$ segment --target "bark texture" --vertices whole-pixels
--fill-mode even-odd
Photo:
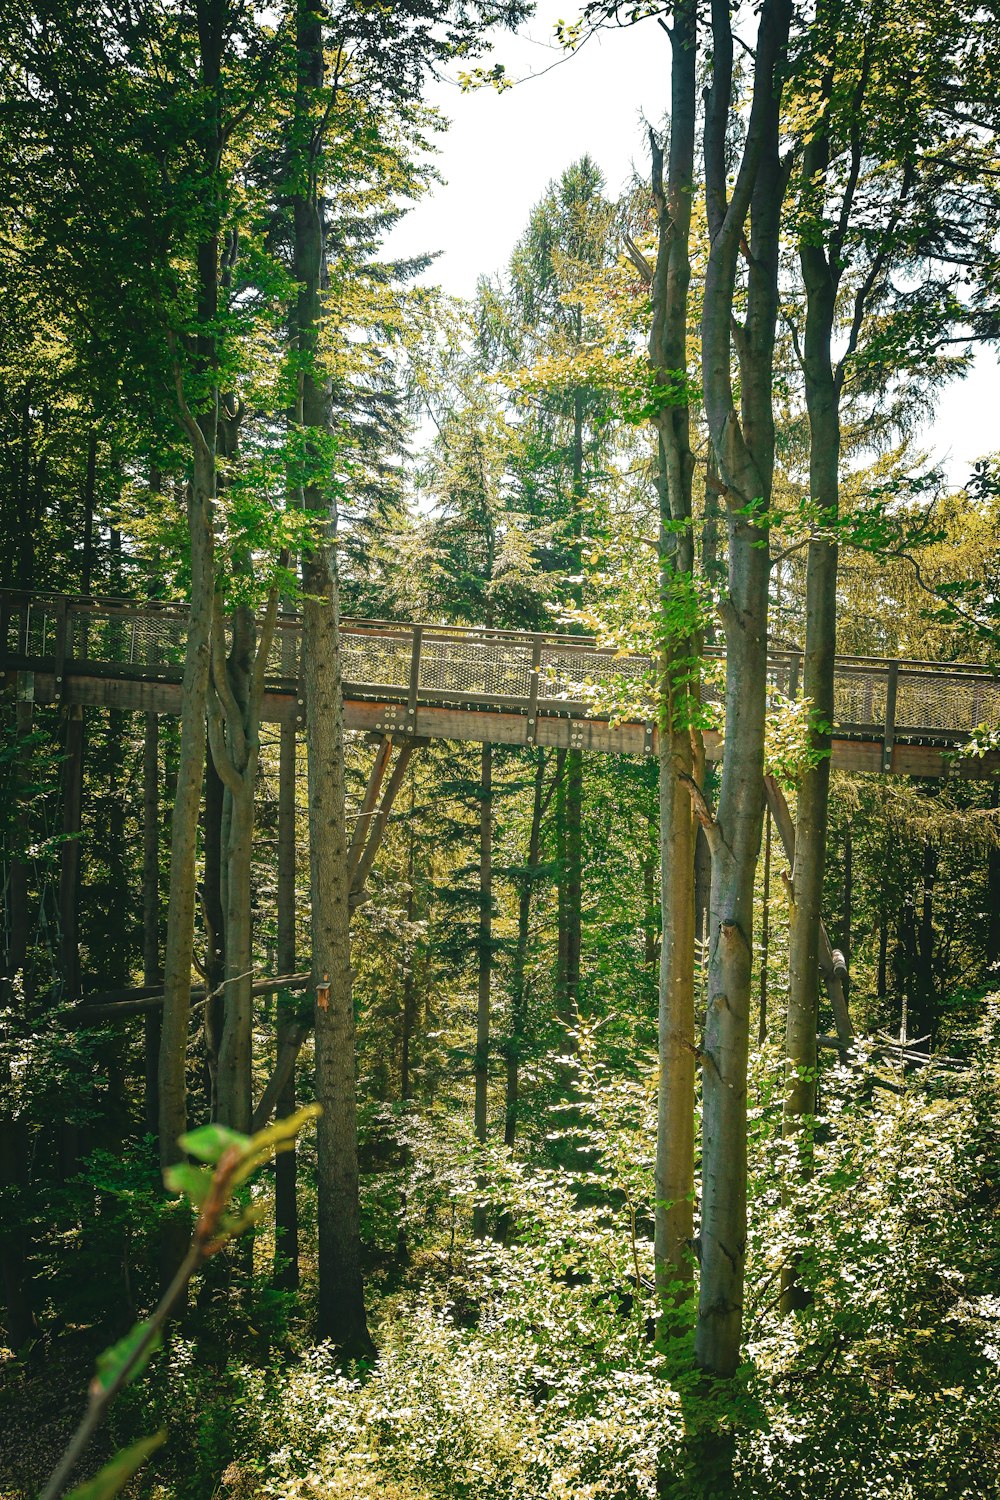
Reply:
[[[303,684],[305,701],[309,802],[312,962],[316,988],[315,1047],[315,1094],[324,1111],[318,1122],[319,1335],[332,1341],[345,1358],[370,1358],[375,1354],[365,1315],[361,1261],[355,1043],[350,941],[350,880],[345,802],[345,762],[340,637],[336,486],[330,444],[330,390],[317,364],[324,274],[324,234],[318,178],[322,164],[322,134],[314,111],[323,105],[324,63],[322,22],[307,0],[300,0],[296,12],[298,83],[296,98],[298,152],[294,201],[295,272],[300,288],[295,317],[299,382],[297,418],[304,444],[303,507],[326,518],[303,564]]]
[[[477,1022],[474,1074],[474,1134],[479,1144],[486,1144],[488,1128],[488,1101],[492,966],[492,746],[484,742],[481,751],[480,805],[480,845]],[[477,1204],[474,1213],[474,1234],[478,1239],[486,1234],[486,1214],[484,1206]]]
[[[769,555],[766,514],[771,495],[774,437],[771,391],[778,288],[778,230],[786,177],[778,149],[780,67],[788,37],[791,7],[787,0],[763,0],[755,52],[753,96],[744,149],[730,199],[727,192],[727,149],[733,78],[733,41],[729,7],[725,0],[712,0],[712,78],[707,96],[704,147],[710,248],[704,290],[702,357],[705,410],[726,505],[729,548],[727,593],[722,605],[726,644],[725,746],[717,811],[713,816],[702,798],[698,805],[713,853],[712,920],[707,1009],[703,1047],[703,1189],[696,1359],[703,1370],[722,1376],[734,1375],[740,1359],[746,1237],[746,1086],[752,958],[754,878],[762,828]],[[740,370],[741,409],[737,414],[732,377],[734,278],[750,212],[746,317],[735,338]]]
[[[688,785],[701,765],[696,766],[697,687],[692,672],[699,646],[697,622],[693,614],[694,541],[692,519],[692,460],[688,395],[688,324],[689,253],[695,146],[697,5],[694,0],[679,0],[671,32],[671,126],[667,177],[664,183],[662,152],[653,136],[653,198],[658,220],[658,252],[651,290],[653,316],[649,347],[654,379],[667,396],[658,416],[660,529],[659,534],[660,593],[665,633],[661,650],[658,761],[661,942],[658,993],[659,1090],[656,1153],[655,1274],[663,1308],[661,1335],[674,1326],[673,1307],[690,1299],[693,1277],[694,1120],[695,862],[696,825]]]

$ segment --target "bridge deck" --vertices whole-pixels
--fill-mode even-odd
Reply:
[[[343,629],[346,722],[350,728],[520,745],[536,743],[641,755],[655,752],[656,733],[652,723],[653,662],[643,656],[622,656],[585,637],[346,619]],[[21,691],[39,702],[64,701],[166,713],[178,712],[187,616],[184,606],[0,592],[0,671],[19,674]],[[923,775],[993,776],[1000,770],[1000,757],[954,757],[976,726],[1000,724],[1000,679],[977,665],[837,657],[833,764],[848,769]],[[281,618],[268,665],[265,717],[273,721],[301,715],[300,621],[293,615]],[[799,652],[771,651],[771,691],[794,698],[802,672]],[[709,756],[719,754],[718,736],[707,735]],[[723,688],[710,682],[705,697],[717,701]]]

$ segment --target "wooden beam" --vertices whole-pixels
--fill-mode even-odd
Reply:
[[[386,829],[392,806],[399,790],[414,748],[413,740],[406,739],[400,744],[389,782],[375,816],[369,820],[371,825],[367,833],[363,848],[359,849],[356,861],[350,865],[350,893],[352,902],[357,904],[362,894]]]
[[[644,723],[611,724],[604,720],[567,715],[539,706],[536,721],[536,743],[556,748],[577,746],[594,752],[643,756],[655,754],[656,732],[650,736]],[[527,714],[441,706],[419,702],[416,715],[416,736],[515,745],[530,745]],[[70,667],[64,683],[63,701],[84,706],[109,706],[134,711],[179,715],[181,698],[181,683],[80,675]],[[1000,777],[1000,753],[992,752],[981,757],[963,757],[946,743],[920,744],[902,742],[897,738],[892,745],[890,771],[894,775],[934,778],[946,776],[962,780],[992,780]],[[880,733],[870,740],[834,738],[830,760],[834,769],[879,774],[883,769],[884,742]],[[402,702],[348,698],[344,705],[345,728],[379,734],[388,718],[406,714],[405,689],[401,691]],[[266,722],[294,721],[299,710],[293,690],[266,692],[261,715]],[[35,703],[52,703],[57,697],[53,672],[33,672],[32,697]],[[705,734],[707,759],[719,762],[722,753],[719,736],[710,731]]]
[[[369,776],[361,808],[356,819],[348,854],[348,868],[352,875],[357,868],[366,839],[370,830],[369,826],[392,752],[393,741],[390,735],[383,735],[379,743]]]

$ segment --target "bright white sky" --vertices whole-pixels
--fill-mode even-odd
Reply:
[[[455,83],[433,83],[428,96],[453,122],[449,131],[440,137],[437,164],[446,181],[414,209],[393,234],[389,249],[395,255],[441,250],[427,278],[454,295],[471,296],[478,276],[503,267],[534,203],[567,165],[587,152],[604,170],[610,195],[623,188],[636,168],[644,175],[648,168],[645,121],[660,122],[669,98],[670,43],[654,19],[633,28],[594,36],[577,55],[564,59],[552,36],[557,19],[575,20],[578,0],[540,0],[535,18],[515,36],[500,34],[491,56],[477,60],[482,67],[503,61],[509,77],[521,79],[553,69],[499,95],[489,87],[464,95]],[[970,377],[945,391],[935,416],[929,412],[925,442],[932,458],[944,464],[949,484],[962,485],[975,458],[1000,447],[1000,368],[994,351],[983,351]]]

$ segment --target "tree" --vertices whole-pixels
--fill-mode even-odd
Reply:
[[[734,44],[729,4],[713,5],[711,82],[706,101],[704,156],[710,246],[703,290],[702,365],[706,419],[725,495],[728,531],[728,589],[722,608],[726,640],[725,746],[717,809],[713,815],[696,787],[691,787],[712,851],[712,917],[708,1005],[703,1046],[703,1187],[699,1258],[701,1270],[695,1356],[703,1369],[727,1377],[736,1371],[740,1352],[746,1228],[746,1081],[752,953],[754,876],[762,828],[769,560],[767,520],[775,456],[771,380],[778,301],[779,232],[787,169],[778,152],[781,70],[792,13],[787,0],[765,0],[760,16],[754,60],[753,93],[746,138],[731,196],[728,191],[727,146],[731,125]],[[732,367],[734,295],[738,260],[744,244],[748,253],[746,312],[735,338],[740,371],[740,412],[734,402]],[[743,237],[748,212],[751,232]]]

